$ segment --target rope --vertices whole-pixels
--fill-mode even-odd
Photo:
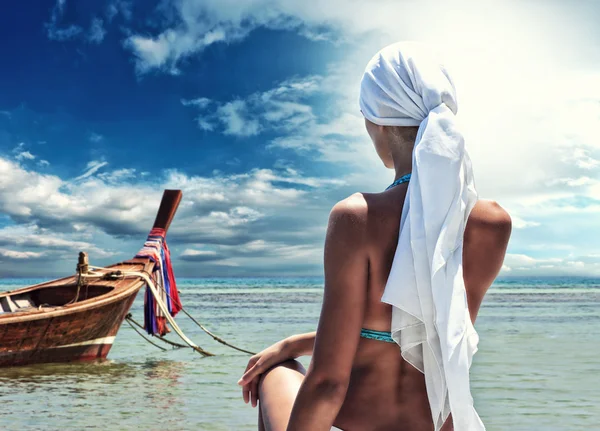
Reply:
[[[227,342],[218,336],[214,334],[207,329],[201,324],[182,306],[181,311],[186,315],[199,327],[206,333],[218,342],[234,349],[251,355],[255,355],[256,353],[235,346]],[[170,295],[166,292],[167,296]]]
[[[126,320],[130,327],[149,343],[162,350],[162,351],[166,351],[168,349],[162,348],[164,347],[158,345],[149,339],[141,332],[134,326],[130,322],[128,317],[126,317]]]
[[[182,307],[182,311],[198,326],[206,333],[218,342],[234,349],[255,356],[256,352],[249,351],[235,346],[227,342],[221,338],[211,332],[207,329],[201,324],[193,317]]]
[[[175,348],[187,348],[188,346],[178,343],[174,342],[163,337],[154,335],[153,337],[157,338],[163,342],[172,346]],[[127,318],[129,324],[133,324],[137,326],[144,331],[144,327],[138,322],[134,320],[130,312],[126,317],[126,320]]]
[[[78,276],[77,281],[77,288],[75,297],[70,301],[65,304],[65,305],[69,305],[77,302],[79,298],[80,290],[83,285],[82,274],[81,270],[78,265],[77,272]]]
[[[252,355],[256,354],[256,353],[236,346],[229,343],[220,337],[214,334],[200,323],[182,306],[181,311],[187,316],[203,331],[210,336],[216,341],[229,347],[242,352]],[[89,268],[101,270],[112,271],[108,268],[96,267],[90,265]],[[168,343],[173,343],[161,337],[156,337]],[[165,292],[168,297],[172,299],[169,293]],[[114,277],[117,273],[113,270],[114,276]],[[150,275],[145,271],[142,272],[145,274]],[[136,322],[143,330],[144,328]],[[182,345],[178,345],[175,343],[178,347],[182,347]],[[153,295],[156,296],[153,291]]]
[[[107,276],[117,279],[122,278],[133,277],[142,278],[147,284],[147,285],[155,299],[157,304],[174,330],[179,336],[188,346],[204,356],[213,356],[215,355],[203,349],[192,342],[182,331],[174,320],[160,296],[152,279],[147,272],[113,270],[106,268],[91,266],[90,264],[89,268],[104,271],[111,271]],[[81,276],[88,278],[103,278],[108,274],[82,274]]]

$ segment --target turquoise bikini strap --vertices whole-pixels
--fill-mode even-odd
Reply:
[[[364,338],[367,338],[382,341],[394,343],[395,342],[391,336],[390,332],[383,331],[379,331],[368,329],[362,328],[361,331],[360,336]]]

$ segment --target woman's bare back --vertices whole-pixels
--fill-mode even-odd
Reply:
[[[355,356],[346,398],[333,425],[346,430],[376,430],[381,431],[390,430],[431,431],[433,427],[423,374],[402,359],[399,348],[396,344],[361,338]],[[367,253],[369,257],[367,296],[363,327],[381,331],[390,331],[392,306],[380,302],[391,267],[398,240],[400,219],[407,186],[399,186],[382,193],[372,194],[358,193],[350,197],[348,204],[366,207]],[[501,269],[511,230],[511,221],[509,216],[496,202],[479,200],[470,214],[465,232],[463,254],[463,273],[471,319],[474,321],[485,293]],[[443,430],[452,429],[449,420]]]

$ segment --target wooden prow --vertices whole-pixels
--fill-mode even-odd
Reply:
[[[181,190],[165,190],[161,202],[154,224],[153,228],[161,228],[167,231],[176,212],[182,197],[182,193]]]
[[[76,272],[79,274],[87,274],[89,271],[89,263],[88,254],[85,252],[80,252],[79,255],[78,263],[76,268]]]

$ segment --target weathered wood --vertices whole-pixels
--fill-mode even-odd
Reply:
[[[182,192],[179,190],[165,190],[162,199],[154,224],[154,228],[161,228],[167,231],[174,217],[182,197]]]
[[[81,274],[85,274],[88,273],[89,269],[89,265],[88,254],[85,252],[80,252],[79,255],[78,263],[77,268],[77,273]]]

